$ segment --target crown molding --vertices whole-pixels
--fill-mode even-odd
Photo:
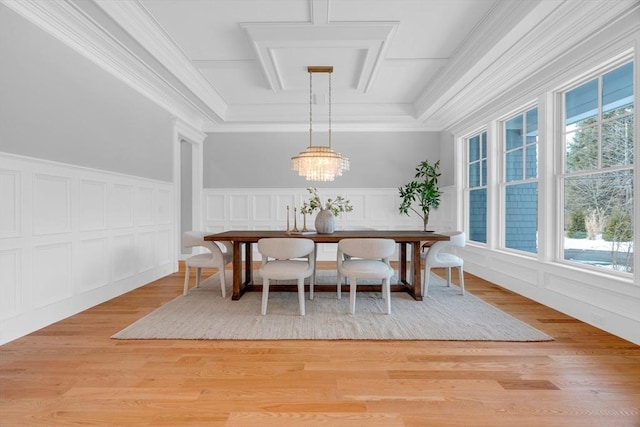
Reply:
[[[462,79],[453,86],[429,107],[423,107],[417,118],[424,120],[428,118],[444,124],[445,128],[457,127],[461,121],[467,120],[478,111],[486,109],[493,99],[502,97],[518,88],[517,93],[525,93],[547,81],[567,67],[562,67],[554,72],[552,66],[564,60],[568,52],[589,40],[602,31],[604,27],[611,27],[624,16],[631,16],[638,7],[638,2],[624,0],[617,2],[597,2],[586,0],[581,1],[541,2],[494,46],[495,52],[489,52],[480,63],[475,64],[473,71],[475,78],[467,82]]]
[[[174,118],[174,128],[178,138],[182,137],[187,139],[195,143],[202,143],[206,137],[207,134],[178,118]]]
[[[215,123],[219,121],[215,116],[190,100],[168,80],[153,69],[102,25],[101,25],[73,0],[48,1],[28,0],[0,0],[5,5],[46,32],[50,34],[157,104],[175,116],[199,129],[206,123]],[[85,8],[90,7],[95,3],[81,3]]]
[[[227,103],[222,97],[193,65],[189,57],[156,21],[145,7],[137,0],[124,1],[102,0],[93,0],[121,26],[161,64],[181,81],[193,94],[197,94],[202,100],[218,116],[213,122],[219,122],[218,118],[224,119],[227,107]]]
[[[374,132],[442,132],[442,126],[418,122],[415,121],[406,123],[378,121],[367,123],[346,123],[332,124],[332,132]],[[279,132],[288,133],[292,132],[297,133],[309,133],[309,126],[299,123],[272,123],[239,122],[237,123],[227,123],[203,128],[204,132],[211,133],[268,133]],[[319,130],[319,134],[326,130]]]
[[[553,91],[561,91],[590,75],[595,70],[601,68],[603,64],[620,64],[633,58],[640,41],[640,22],[637,18],[637,14],[640,10],[640,3],[635,7],[609,23],[590,37],[584,39],[570,50],[537,71],[519,84],[486,101],[482,106],[464,116],[458,116],[456,120],[446,124],[446,129],[450,132],[456,134],[466,134],[470,124],[473,128],[479,123],[485,123],[519,108],[523,105],[537,99],[541,94]]]
[[[396,121],[403,123],[414,123],[419,127],[421,122],[416,121],[412,104],[366,104],[358,105],[354,108],[353,104],[343,105],[333,105],[332,112],[332,124],[347,123],[368,123]],[[230,107],[225,123],[256,122],[256,117],[260,117],[258,122],[289,123],[299,123],[303,126],[309,128],[309,109],[304,104],[264,105],[255,104],[250,106]],[[321,111],[314,114],[313,123],[324,126],[328,120],[328,111]]]
[[[455,94],[473,82],[477,74],[483,69],[490,66],[492,62],[501,56],[511,45],[513,40],[517,40],[521,37],[518,33],[525,31],[523,19],[542,0],[520,0],[516,1],[504,1],[496,2],[491,10],[469,35],[458,51],[453,55],[443,71],[414,102],[418,120],[425,120],[445,106]]]

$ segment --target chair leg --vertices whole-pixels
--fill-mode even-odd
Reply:
[[[269,286],[269,279],[265,278],[263,278],[262,295],[262,299],[261,314],[266,316],[268,300]]]
[[[190,273],[190,267],[187,265],[186,264],[185,271],[185,278],[184,282],[183,295],[187,295],[189,283]]]
[[[314,276],[313,273],[310,277],[310,283],[309,287],[310,291],[310,300],[313,300],[314,298]]]
[[[196,270],[196,286],[194,287],[198,288],[200,286],[201,276],[201,269],[199,266]]]
[[[451,283],[451,269],[452,268],[448,267],[446,269],[446,276],[447,286],[450,287]]]
[[[350,294],[350,308],[351,314],[355,314],[355,310],[356,294],[357,283],[356,278],[352,277],[354,278],[349,278]]]
[[[387,278],[383,280],[383,295],[387,294],[386,295],[386,314],[390,314],[391,312],[391,304],[390,283],[390,278]]]
[[[337,283],[337,299],[341,299],[341,293],[342,281],[342,277],[338,272]]]
[[[426,297],[428,292],[429,285],[430,279],[430,274],[431,268],[427,267],[425,267],[425,269],[423,277],[423,286],[422,293],[423,297]]]
[[[299,305],[300,315],[303,316],[305,315],[305,291],[304,278],[299,278],[298,281],[298,295]]]
[[[459,280],[460,286],[462,290],[462,295],[465,295],[464,277],[463,272],[463,267],[461,266],[459,267],[458,268]]]
[[[225,298],[226,298],[226,290],[225,273],[224,266],[222,266],[222,268],[220,270],[220,275],[221,289],[222,297]]]

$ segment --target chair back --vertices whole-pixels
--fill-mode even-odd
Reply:
[[[210,253],[223,255],[223,248],[225,253],[230,255],[233,253],[233,248],[231,242],[217,242],[204,240],[204,236],[211,233],[200,231],[187,231],[182,233],[182,245],[184,248],[203,247],[209,250]]]
[[[438,258],[441,250],[451,246],[461,247],[465,247],[466,243],[466,237],[465,232],[459,231],[455,232],[441,234],[449,235],[450,239],[446,241],[438,241],[431,245],[427,253],[426,263],[433,265],[438,262]]]
[[[315,244],[313,240],[304,238],[263,238],[258,241],[258,251],[264,256],[277,259],[287,259],[307,257],[309,255],[314,252]]]
[[[396,249],[396,242],[392,239],[370,238],[347,238],[339,241],[338,246],[338,259],[341,259],[340,255],[345,254],[352,257],[367,259],[387,259],[395,253]]]
[[[200,231],[187,231],[182,234],[182,246],[185,248],[190,248],[194,247],[205,246],[205,242],[204,237],[206,234]]]
[[[461,231],[451,233],[449,242],[450,242],[452,246],[461,247],[465,247],[466,241],[466,237],[465,232]]]

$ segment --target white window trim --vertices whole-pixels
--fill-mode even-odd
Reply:
[[[638,68],[639,64],[638,59],[639,54],[627,51],[596,67],[592,67],[588,72],[583,73],[580,77],[562,85],[549,93],[554,102],[553,115],[553,133],[554,137],[553,150],[555,154],[553,186],[557,195],[554,209],[557,220],[555,239],[549,243],[553,245],[553,257],[549,261],[568,267],[626,279],[631,278],[638,283],[638,269],[640,258],[637,251],[640,231],[640,221],[638,213],[640,208],[639,198],[635,196],[638,191],[640,175],[637,165],[640,151],[638,141],[638,93],[639,77]],[[564,181],[567,176],[564,169],[565,161],[564,126],[564,97],[565,93],[607,73],[629,62],[634,62],[634,149],[635,147],[633,168],[634,190],[634,247],[634,273],[628,273],[604,270],[587,264],[574,262],[564,259],[564,220],[563,216],[564,204]],[[589,174],[596,173],[603,170],[600,168],[584,173]],[[615,170],[615,167],[608,170]]]
[[[537,258],[540,252],[540,207],[542,202],[540,188],[540,147],[541,143],[540,118],[540,109],[539,102],[535,101],[528,103],[517,109],[513,110],[509,113],[502,116],[496,120],[498,127],[497,126],[496,144],[498,148],[497,165],[499,172],[497,188],[499,201],[498,202],[499,223],[497,225],[498,233],[496,242],[499,249],[516,254],[532,258]],[[528,111],[535,108],[538,108],[538,140],[537,144],[538,150],[538,156],[537,177],[533,179],[520,180],[519,184],[530,182],[538,182],[538,216],[538,223],[537,227],[538,231],[538,252],[534,253],[506,247],[506,217],[504,214],[506,211],[506,189],[509,184],[506,181],[506,162],[505,157],[506,145],[506,141],[504,129],[507,121],[517,116],[526,114]]]

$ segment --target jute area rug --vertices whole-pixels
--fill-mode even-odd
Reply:
[[[306,292],[306,316],[299,316],[297,292],[270,292],[267,316],[260,315],[261,292],[247,292],[237,302],[230,299],[231,289],[227,289],[227,298],[222,298],[217,274],[203,281],[200,288],[190,290],[188,295],[175,298],[111,337],[115,339],[172,339],[231,340],[317,339],[332,340],[415,340],[550,341],[552,337],[486,303],[468,292],[463,297],[458,286],[447,287],[442,278],[432,274],[427,298],[420,302],[404,293],[392,293],[392,312],[388,315],[384,313],[385,307],[379,292],[357,292],[355,316],[349,313],[349,293],[344,291],[339,301],[334,292],[316,292],[313,301]],[[335,271],[318,271],[318,283],[335,283]]]

